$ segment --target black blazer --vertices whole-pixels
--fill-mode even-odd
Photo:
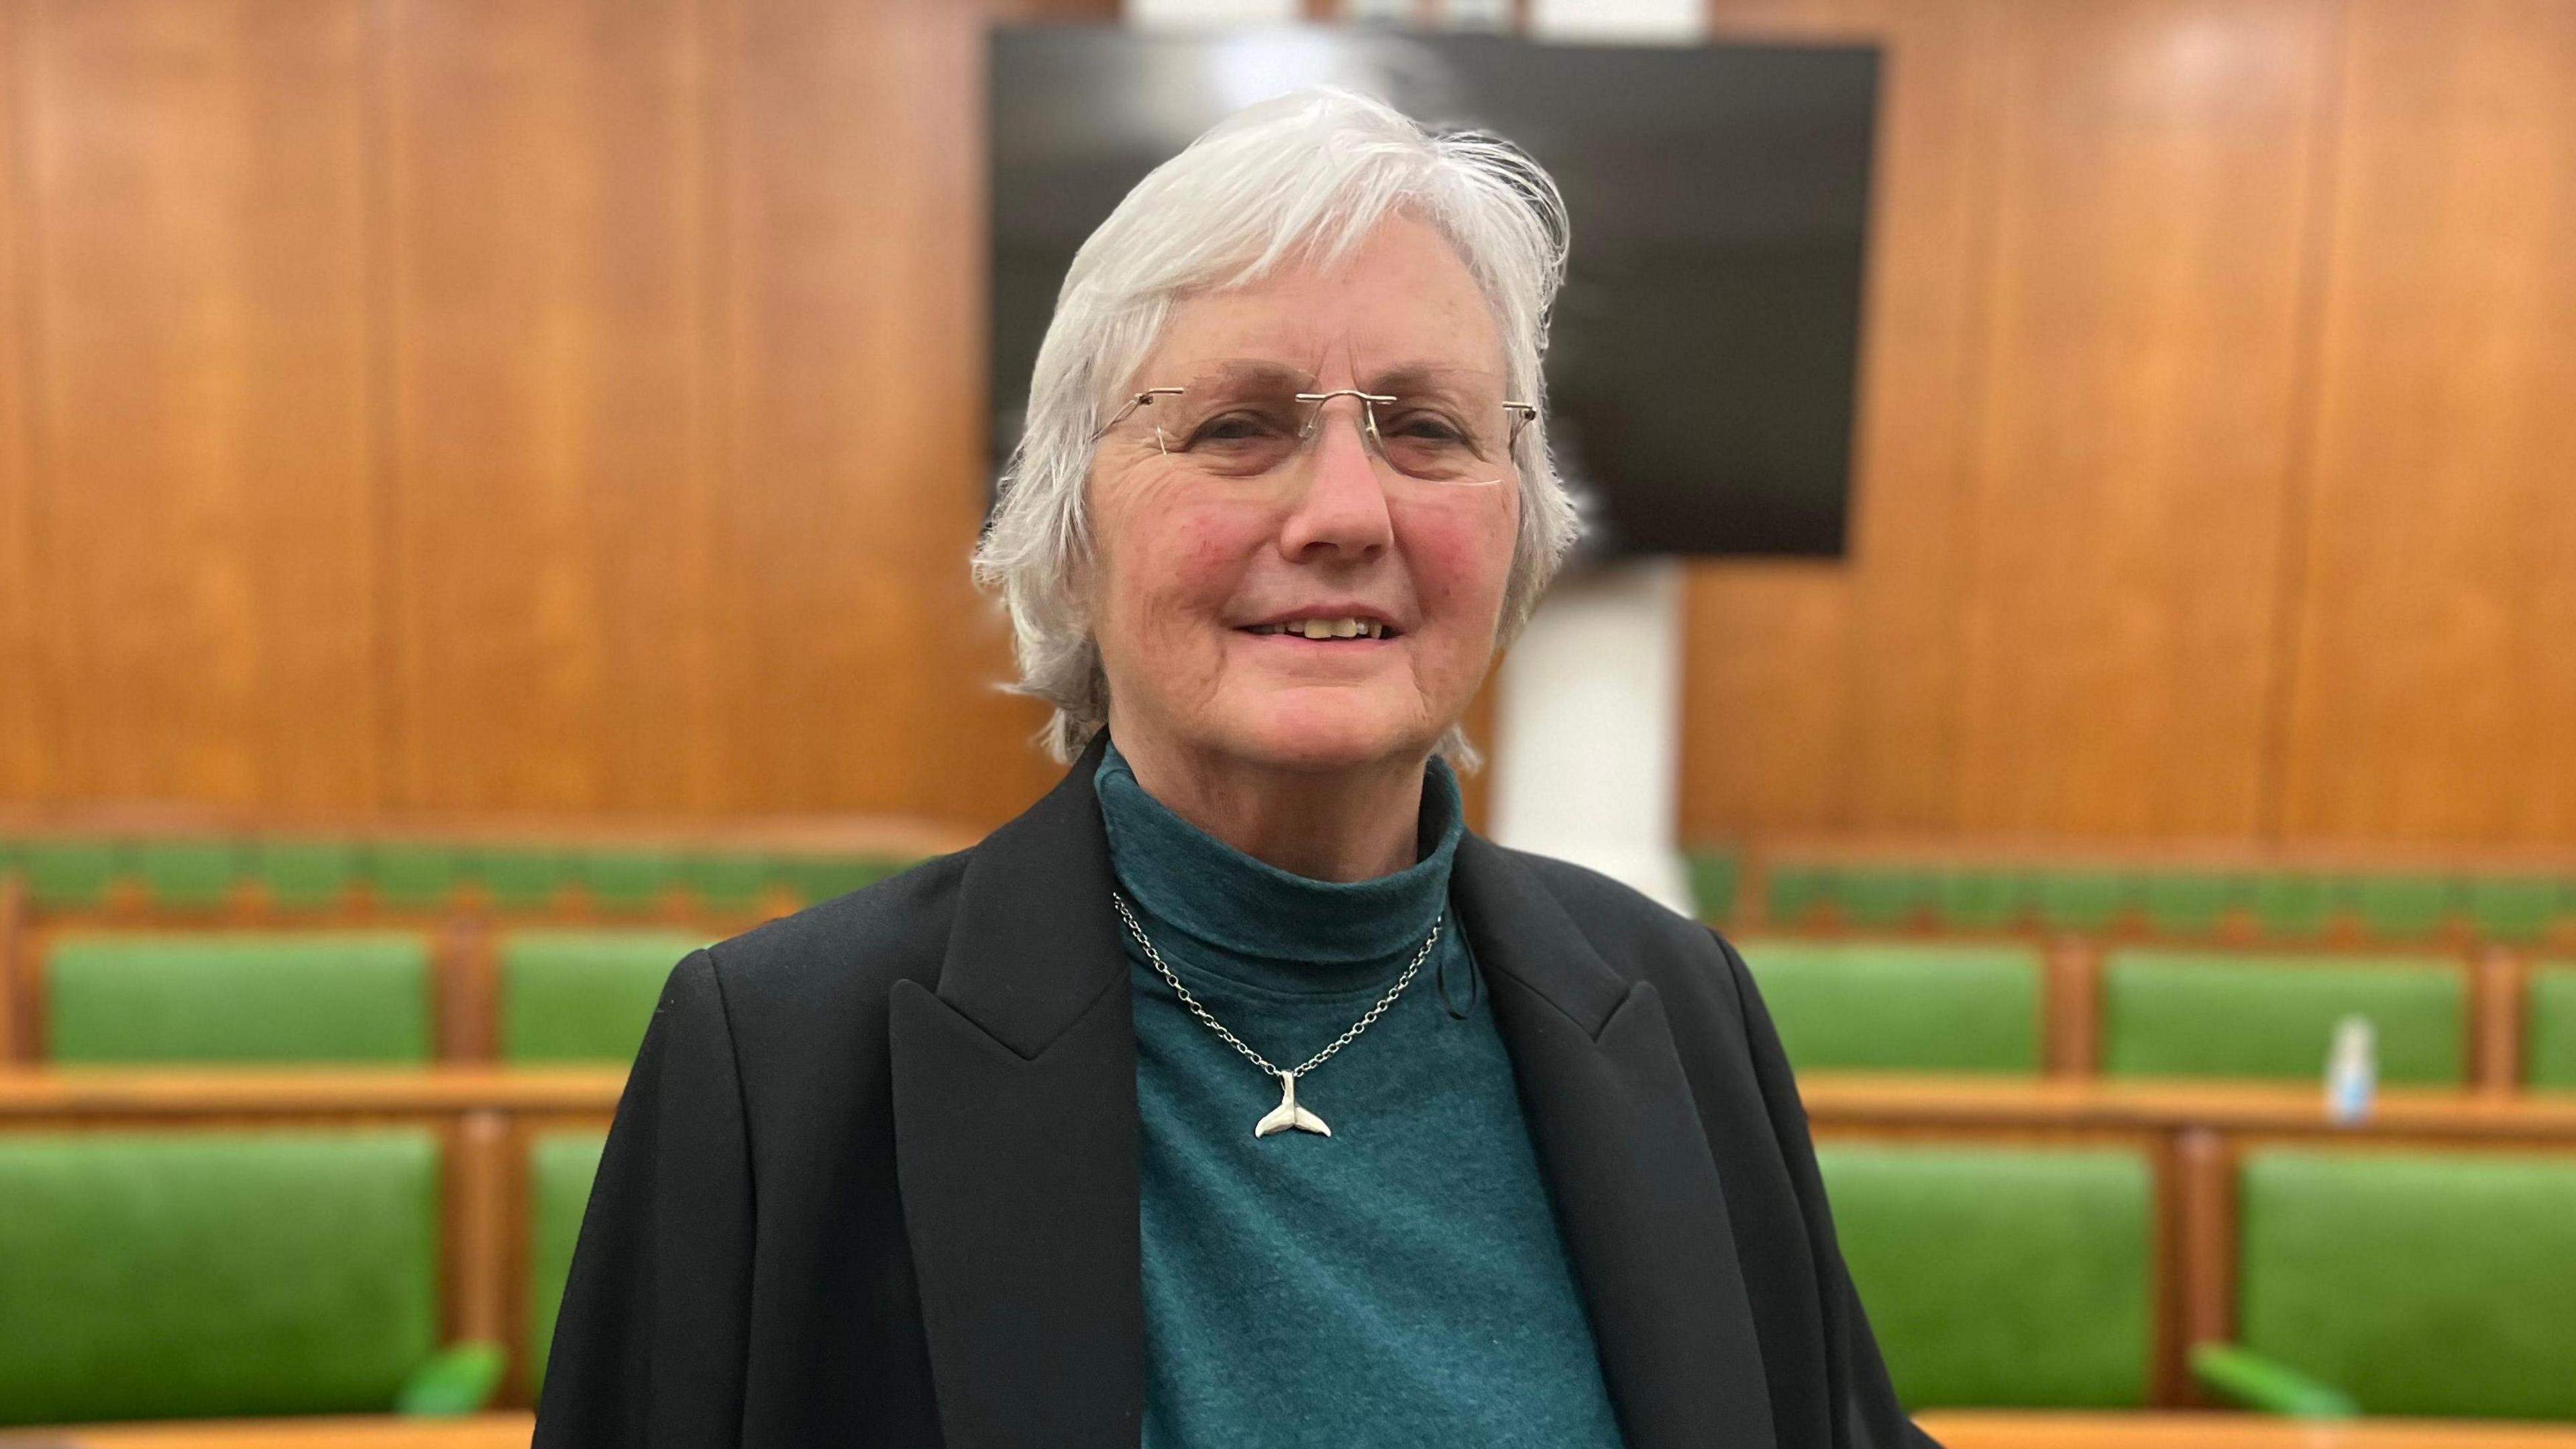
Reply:
[[[1139,1443],[1143,1377],[1136,1071],[1128,969],[1112,914],[1106,836],[1091,784],[1098,744],[1059,787],[977,846],[689,956],[672,973],[626,1088],[586,1214],[544,1381],[536,1446],[1037,1446],[1102,1449]],[[1838,1252],[1791,1073],[1740,957],[1713,933],[1594,873],[1469,836],[1458,847],[1451,897],[1484,971],[1625,1436],[1635,1449],[1709,1445],[1876,1449],[1930,1443],[1903,1418]]]

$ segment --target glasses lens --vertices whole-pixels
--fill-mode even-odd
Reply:
[[[1489,404],[1465,402],[1438,394],[1398,395],[1394,402],[1373,403],[1381,452],[1391,466],[1409,479],[1445,483],[1493,480],[1507,453],[1504,437],[1505,415],[1498,399]]]
[[[1190,378],[1178,396],[1158,396],[1141,415],[1164,454],[1203,474],[1222,479],[1258,479],[1292,466],[1342,411],[1366,438],[1374,426],[1374,449],[1396,476],[1440,483],[1494,482],[1509,465],[1511,419],[1498,381],[1479,373],[1415,373],[1370,389],[1379,402],[1340,392],[1320,403],[1299,397],[1317,390],[1313,375],[1263,362],[1232,362],[1214,366]]]

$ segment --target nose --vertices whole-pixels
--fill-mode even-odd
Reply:
[[[1308,445],[1313,451],[1306,482],[1281,530],[1280,549],[1293,562],[1322,562],[1335,558],[1366,559],[1391,547],[1392,530],[1385,489],[1362,431],[1367,419],[1358,398],[1344,396],[1326,402],[1315,420],[1316,435]]]

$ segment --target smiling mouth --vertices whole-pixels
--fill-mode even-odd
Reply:
[[[1378,621],[1345,617],[1334,619],[1308,619],[1284,621],[1277,623],[1246,626],[1242,631],[1261,636],[1286,635],[1316,641],[1392,639],[1401,632]]]

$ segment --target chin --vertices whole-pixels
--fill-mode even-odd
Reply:
[[[1274,768],[1319,774],[1360,767],[1409,754],[1427,755],[1440,736],[1438,727],[1425,732],[1417,711],[1395,711],[1364,701],[1295,699],[1248,706],[1237,712],[1225,733],[1229,741],[1228,753]]]

